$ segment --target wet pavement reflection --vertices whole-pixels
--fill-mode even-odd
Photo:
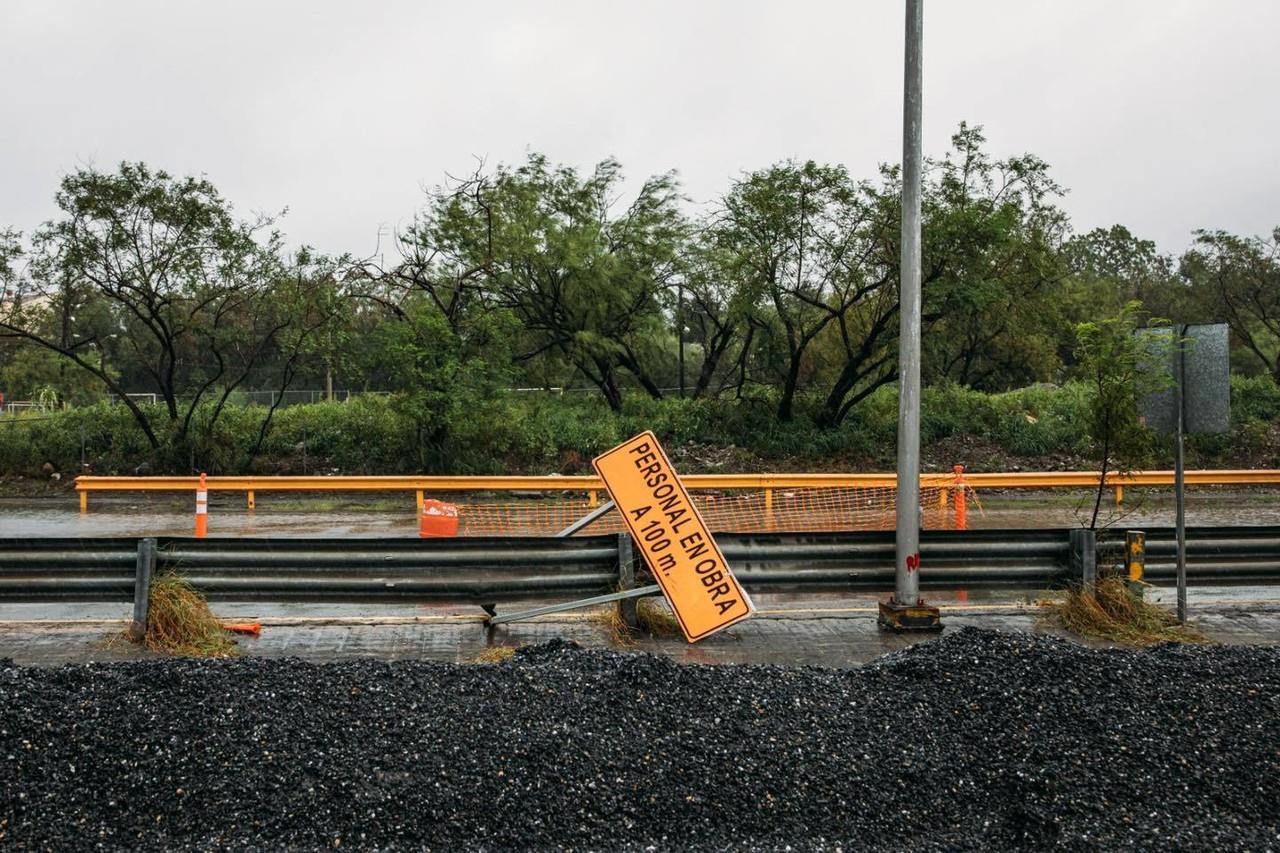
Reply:
[[[417,535],[417,522],[412,501],[404,496],[370,505],[258,494],[256,510],[247,510],[241,495],[215,493],[211,498],[209,520],[210,536],[388,537]],[[173,495],[93,496],[88,513],[80,514],[75,497],[21,499],[0,497],[0,537],[84,537],[185,536],[194,533],[193,506]],[[1093,496],[1082,491],[986,493],[969,500],[968,525],[971,529],[1071,527],[1087,524],[1093,505]],[[1188,525],[1280,525],[1280,490],[1201,489],[1188,492],[1187,519]],[[1167,489],[1127,489],[1123,506],[1117,508],[1111,490],[1103,495],[1099,526],[1172,526],[1174,514],[1172,492]]]

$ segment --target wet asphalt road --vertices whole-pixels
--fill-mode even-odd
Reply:
[[[210,498],[209,535],[246,536],[380,537],[417,535],[417,522],[411,493],[384,495],[375,504],[259,493],[255,511],[246,510],[242,495],[215,492]],[[193,505],[176,496],[154,492],[91,497],[89,513],[80,514],[76,497],[0,498],[0,538],[27,536],[56,537],[156,536],[191,535],[194,525]],[[1005,492],[970,498],[969,528],[1030,528],[1079,526],[1093,508],[1087,492]],[[1202,488],[1188,492],[1187,524],[1191,525],[1280,524],[1280,492],[1271,489],[1241,490]],[[1105,496],[1100,526],[1172,526],[1173,506],[1169,490],[1127,489],[1123,506],[1117,510],[1111,491]]]

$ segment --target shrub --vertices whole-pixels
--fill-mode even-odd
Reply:
[[[1280,418],[1280,386],[1269,377],[1263,376],[1253,377],[1231,376],[1231,407],[1233,424],[1243,424],[1252,421],[1272,422]]]
[[[36,476],[47,461],[66,474],[81,470],[82,453],[90,471],[102,474],[133,474],[144,464],[156,474],[211,473],[319,473],[334,470],[354,474],[498,474],[512,471],[582,473],[593,456],[648,428],[670,446],[693,444],[741,448],[764,460],[799,467],[853,454],[890,461],[896,444],[897,392],[888,385],[867,396],[839,428],[817,428],[810,415],[819,401],[803,399],[792,422],[779,422],[774,415],[776,400],[768,389],[749,399],[651,399],[636,393],[627,396],[622,413],[613,412],[594,394],[505,393],[473,401],[446,416],[441,431],[427,437],[394,396],[361,396],[342,403],[323,402],[277,409],[257,458],[250,460],[267,408],[229,404],[212,425],[213,403],[203,404],[194,415],[189,443],[176,442],[162,406],[144,406],[157,434],[170,440],[159,452],[152,450],[126,407],[106,404],[0,418],[0,474]],[[958,435],[975,436],[1020,456],[1082,451],[1087,392],[1081,384],[1041,385],[990,395],[951,384],[923,389],[921,440],[927,444]],[[1280,416],[1280,390],[1269,378],[1232,377],[1233,430],[1228,436],[1195,436],[1190,445],[1205,463],[1234,452],[1266,452],[1271,441],[1271,426]]]

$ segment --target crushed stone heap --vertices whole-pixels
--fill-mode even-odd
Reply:
[[[1143,651],[1089,649],[1061,639],[967,629],[853,669],[678,665],[662,657],[583,650],[562,641],[525,649],[501,665],[358,661],[318,665],[292,660],[172,660],[30,668],[0,662],[0,848],[83,849],[561,849],[591,850],[1024,849],[1274,849],[1280,846],[1280,649],[1170,646]]]

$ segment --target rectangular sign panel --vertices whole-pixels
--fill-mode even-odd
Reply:
[[[687,640],[692,643],[753,615],[754,605],[733,575],[717,544],[652,432],[644,432],[592,460],[594,468],[603,481],[620,514],[672,608]]]
[[[1168,364],[1148,364],[1146,369],[1166,373],[1171,383],[1175,383],[1185,374],[1183,389],[1184,433],[1219,433],[1228,431],[1230,418],[1229,345],[1229,327],[1225,324],[1205,324],[1144,329],[1138,333],[1148,340],[1149,353],[1169,352]],[[1160,434],[1170,434],[1176,431],[1177,415],[1174,389],[1170,387],[1147,396],[1140,402],[1141,412],[1145,424]],[[1175,330],[1183,342],[1179,348],[1171,346]]]

